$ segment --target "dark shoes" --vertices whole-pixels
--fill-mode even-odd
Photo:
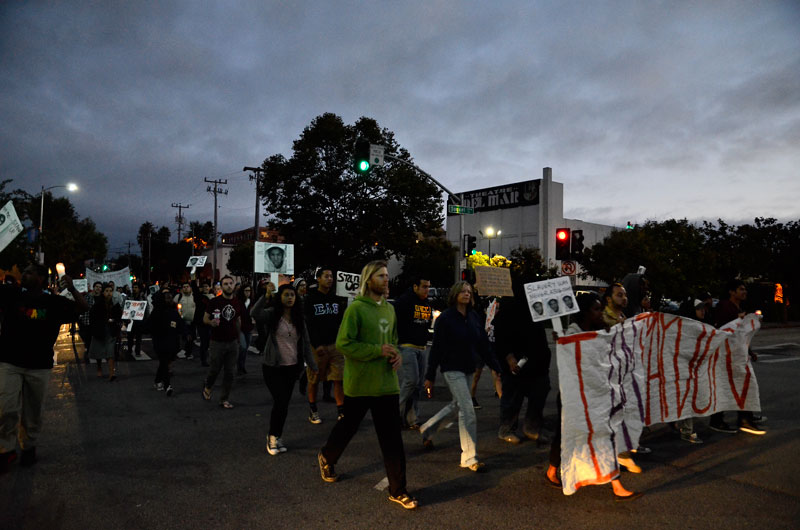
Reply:
[[[755,435],[762,435],[766,434],[766,430],[757,426],[753,423],[746,419],[742,419],[739,423],[739,431]]]
[[[737,429],[733,428],[723,421],[718,422],[709,424],[709,428],[715,431],[725,433],[733,434],[737,432]]]
[[[333,465],[327,463],[327,461],[320,451],[318,454],[318,462],[321,476],[323,481],[331,483],[338,481],[338,475],[335,473]]]
[[[36,449],[34,446],[33,448],[25,449],[21,451],[20,465],[23,467],[30,467],[34,465],[37,461],[36,454]]]
[[[482,407],[474,396],[472,399],[473,408],[477,410],[482,408]]]

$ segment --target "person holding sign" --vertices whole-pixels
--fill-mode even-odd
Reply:
[[[107,283],[103,284],[101,297],[97,296],[90,312],[90,324],[92,335],[88,356],[97,362],[97,378],[103,378],[102,360],[106,359],[109,366],[109,381],[116,381],[115,364],[115,351],[117,340],[120,334],[122,313],[123,309],[122,305],[113,302],[114,284]]]
[[[501,369],[490,355],[489,340],[481,319],[473,309],[474,299],[471,285],[467,282],[458,282],[451,288],[448,300],[449,308],[438,317],[435,324],[433,342],[425,374],[424,386],[429,395],[433,391],[437,368],[440,369],[452,395],[453,401],[437,413],[419,428],[424,446],[429,449],[433,448],[432,435],[443,425],[444,420],[454,412],[458,412],[459,432],[462,452],[460,466],[475,472],[480,471],[484,464],[477,459],[477,419],[470,391],[470,382],[476,367],[476,359],[480,357],[497,372]]]
[[[69,291],[74,300],[46,293],[43,289],[46,285],[48,275],[46,266],[31,264],[22,271],[21,285],[4,285],[0,286],[0,371],[0,474],[8,472],[10,463],[17,458],[16,448],[18,441],[22,451],[20,464],[25,468],[36,464],[36,444],[42,425],[44,398],[50,378],[54,355],[53,348],[61,326],[75,321],[79,314],[88,308],[83,296],[74,288],[71,278],[67,275],[61,276],[60,287]]]
[[[409,495],[406,488],[406,463],[399,411],[399,386],[396,372],[403,361],[397,350],[397,329],[394,309],[382,295],[388,286],[389,276],[386,262],[373,260],[364,267],[361,274],[360,295],[346,308],[336,341],[336,348],[345,356],[344,385],[344,417],[336,423],[327,441],[318,454],[318,462],[322,479],[327,483],[339,480],[334,468],[366,414],[370,410],[383,457],[389,486],[389,501],[398,503],[407,510],[418,507],[418,501]]]

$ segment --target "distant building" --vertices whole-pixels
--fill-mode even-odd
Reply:
[[[563,215],[563,205],[564,187],[562,183],[552,181],[552,168],[543,168],[543,178],[476,190],[466,191],[460,194],[462,205],[474,209],[474,214],[448,214],[446,222],[447,239],[457,247],[461,247],[464,236],[468,234],[476,237],[477,250],[487,254],[499,254],[508,256],[513,249],[520,247],[534,247],[539,249],[545,262],[550,266],[561,267],[562,263],[555,259],[556,249],[555,241],[557,228],[568,228],[582,231],[584,248],[589,248],[609,235],[616,227],[572,219],[565,219]],[[584,285],[598,282],[579,281]],[[577,273],[581,271],[579,264],[575,264]]]
[[[231,245],[235,246],[245,242],[253,241],[254,232],[254,228],[252,227],[246,229],[229,233],[225,233],[221,235],[221,242],[226,245]],[[264,227],[259,227],[258,241],[263,242],[271,242],[280,243],[285,242],[284,237],[276,230]]]

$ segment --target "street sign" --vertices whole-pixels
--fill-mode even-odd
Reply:
[[[563,261],[561,265],[562,273],[564,275],[570,276],[575,275],[576,271],[576,265],[574,261]]]
[[[474,214],[474,208],[460,205],[448,205],[448,213],[453,214]]]
[[[369,161],[372,166],[381,167],[384,165],[384,160],[385,150],[383,145],[375,144],[370,144],[370,156]]]

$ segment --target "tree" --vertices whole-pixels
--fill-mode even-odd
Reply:
[[[314,119],[294,142],[292,156],[287,160],[281,153],[270,156],[263,163],[264,174],[259,190],[267,213],[273,216],[270,225],[280,231],[289,243],[294,243],[296,269],[327,262],[345,270],[360,270],[366,260],[386,259],[390,255],[405,256],[411,254],[416,243],[416,232],[430,233],[442,225],[442,202],[438,188],[423,176],[404,164],[388,161],[384,167],[375,167],[366,174],[357,173],[352,167],[353,147],[357,138],[364,138],[375,144],[384,144],[387,153],[411,163],[410,154],[398,145],[392,132],[380,128],[375,120],[363,116],[353,125],[345,125],[340,117],[329,112]]]
[[[63,262],[68,273],[75,276],[84,272],[84,261],[89,259],[104,260],[108,251],[108,242],[106,236],[98,231],[93,221],[89,218],[80,219],[68,197],[54,198],[50,192],[44,192],[44,229],[42,235],[42,250],[45,255],[45,265],[54,270],[56,262]],[[18,189],[8,193],[5,189],[11,180],[0,181],[0,200],[4,205],[7,200],[12,200],[22,223],[37,228],[40,220],[42,201],[42,195],[33,195]],[[25,263],[33,260],[38,241],[30,240],[21,233],[0,255],[0,267],[9,269],[15,265],[24,268]]]
[[[529,283],[554,278],[558,276],[558,269],[555,267],[547,267],[538,248],[532,247],[518,247],[509,254],[511,262],[510,268],[512,280],[523,285]]]
[[[395,286],[401,289],[410,286],[415,278],[422,277],[430,280],[432,286],[448,286],[452,284],[454,276],[455,259],[458,249],[444,237],[444,231],[440,229],[429,237],[421,237],[416,240],[417,242],[405,255],[402,272],[395,281]]]
[[[194,246],[194,250],[203,250],[213,245],[214,229],[213,223],[209,221],[205,223],[202,223],[198,221],[192,221],[189,225],[189,230],[187,234],[187,238],[193,238]]]
[[[249,276],[253,273],[254,263],[254,241],[249,241],[237,245],[231,252],[227,264],[227,268],[233,275],[241,277],[244,276]]]

